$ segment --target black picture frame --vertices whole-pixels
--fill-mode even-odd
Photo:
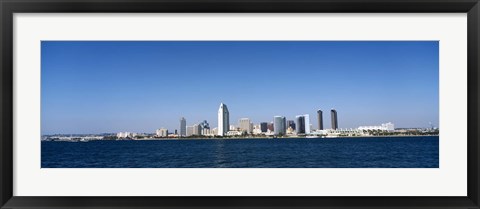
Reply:
[[[479,76],[479,32],[480,6],[478,0],[337,0],[172,0],[60,0],[0,0],[1,20],[1,53],[0,57],[1,69],[1,82],[0,86],[1,110],[0,114],[2,123],[0,131],[0,208],[128,208],[313,208],[470,208],[479,208],[479,142],[478,112]],[[226,13],[256,13],[260,12],[273,13],[412,13],[467,13],[468,23],[468,161],[468,195],[464,197],[301,197],[115,197],[29,197],[13,196],[13,112],[14,106],[13,99],[13,13],[93,13],[154,13],[158,12],[173,13],[199,12]]]

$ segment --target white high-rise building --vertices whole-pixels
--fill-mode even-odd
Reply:
[[[305,134],[309,134],[311,131],[310,121],[309,118],[309,114],[306,114],[304,115],[305,119]]]
[[[249,118],[241,118],[239,121],[239,126],[241,130],[241,131],[245,131],[247,133],[252,133],[253,130],[251,129],[254,127],[251,127],[251,122]]]
[[[230,126],[229,121],[229,112],[227,107],[225,104],[221,103],[218,112],[218,135],[221,136],[225,136],[228,131]]]

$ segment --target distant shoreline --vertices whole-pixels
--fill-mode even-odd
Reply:
[[[243,137],[221,138],[148,138],[140,139],[108,140],[104,140],[100,139],[96,140],[76,141],[49,141],[52,142],[78,142],[101,141],[178,141],[199,140],[252,140],[250,139],[270,140],[297,139],[320,139],[327,140],[334,139],[357,138],[394,138],[417,137],[437,137],[440,135],[396,135],[394,136],[390,135],[385,136],[352,136],[330,137]]]
[[[237,140],[252,139],[264,139],[268,140],[273,139],[328,139],[349,138],[386,138],[407,137],[429,137],[440,136],[438,135],[399,135],[391,136],[393,135],[385,136],[352,136],[330,137],[243,137],[221,138],[156,138],[140,139],[130,140],[133,141],[138,141],[142,140],[146,141],[153,140],[229,140],[234,139],[232,140],[239,139]],[[123,141],[121,140],[116,140],[119,141]]]

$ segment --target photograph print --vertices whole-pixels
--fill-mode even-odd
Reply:
[[[41,41],[41,168],[439,168],[439,41]]]

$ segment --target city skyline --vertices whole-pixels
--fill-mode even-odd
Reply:
[[[274,116],[280,115],[294,121],[297,115],[308,114],[315,130],[318,126],[317,109],[327,113],[332,107],[340,111],[339,128],[356,128],[360,126],[373,125],[391,121],[398,127],[427,127],[431,123],[438,127],[438,41],[379,42],[371,41],[361,42],[310,41],[306,42],[286,41],[238,41],[168,41],[162,42],[98,41],[75,42],[65,41],[43,41],[42,46],[42,134],[99,133],[113,133],[123,131],[149,133],[163,127],[172,131],[179,128],[179,118],[184,117],[188,126],[207,120],[215,128],[217,121],[218,103],[228,103],[230,123],[235,124],[242,118],[249,118],[253,123],[272,122]],[[323,114],[323,129],[331,128],[329,114]]]

